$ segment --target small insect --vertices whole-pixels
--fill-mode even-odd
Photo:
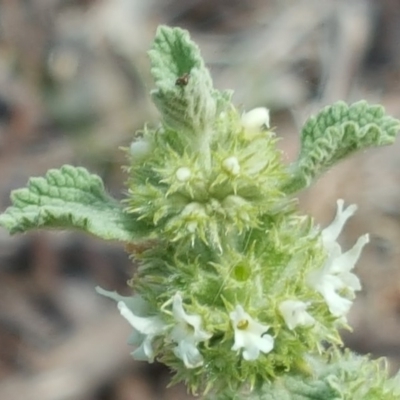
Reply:
[[[175,84],[176,86],[180,86],[182,87],[187,85],[189,81],[190,74],[188,73],[186,73],[176,79]]]

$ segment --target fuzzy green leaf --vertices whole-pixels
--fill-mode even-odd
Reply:
[[[227,96],[218,92],[213,89],[211,77],[204,63],[197,45],[191,41],[188,32],[179,28],[160,26],[157,31],[153,46],[149,53],[152,67],[151,71],[155,81],[157,89],[152,92],[152,99],[162,114],[164,123],[170,127],[182,132],[190,138],[199,134],[204,135],[209,134],[209,127],[213,123],[218,109],[222,103],[226,103]]]
[[[0,225],[4,227],[12,234],[19,233],[38,228],[79,229],[104,239],[128,242],[133,240],[133,232],[134,226],[117,201],[111,198],[105,191],[102,181],[98,176],[90,174],[86,169],[65,165],[59,170],[53,169],[48,171],[45,178],[31,178],[28,183],[28,187],[13,191],[11,195],[12,205],[0,217]]]
[[[364,101],[357,102],[349,106],[343,102],[339,101],[333,105],[325,107],[321,112],[307,120],[301,132],[301,148],[299,158],[291,167],[291,178],[283,186],[283,191],[289,194],[309,186],[314,178],[336,163],[355,151],[369,147],[387,145],[393,143],[400,128],[400,121],[385,114],[384,107],[377,105],[370,105]]]
[[[255,391],[249,394],[228,392],[223,394],[208,397],[207,400],[336,400],[340,398],[337,391],[332,389],[328,383],[323,380],[313,379],[314,380],[308,379],[303,376],[292,376],[288,374],[285,376],[277,379],[272,383],[267,383],[262,387],[260,391]]]
[[[371,360],[366,356],[359,356],[347,350],[332,348],[327,351],[329,358],[318,356],[307,356],[309,370],[306,375],[292,371],[270,382],[260,383],[260,387],[249,393],[233,393],[228,390],[224,394],[210,395],[206,400],[327,400],[352,399],[375,400],[398,400],[400,395],[400,377],[389,378],[386,365],[380,360]]]

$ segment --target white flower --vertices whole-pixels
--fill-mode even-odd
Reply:
[[[132,356],[136,359],[152,362],[154,359],[154,351],[152,346],[152,342],[155,337],[160,335],[164,332],[166,325],[159,316],[142,316],[148,313],[149,309],[149,305],[139,296],[128,297],[122,296],[114,292],[107,291],[101,288],[96,287],[97,292],[116,301],[121,314],[131,325],[135,329],[128,343],[137,347],[137,349],[132,352]]]
[[[242,115],[241,120],[242,125],[250,135],[251,133],[256,134],[260,132],[264,129],[269,127],[270,122],[269,121],[269,109],[262,107],[258,107]]]
[[[182,360],[187,368],[194,368],[203,364],[203,358],[197,348],[198,343],[209,339],[212,335],[201,329],[201,317],[198,315],[190,315],[186,313],[183,307],[182,296],[178,293],[176,293],[173,298],[172,311],[176,324],[173,328],[170,336],[172,340],[178,344],[174,351],[175,355]]]
[[[239,174],[240,170],[240,165],[238,159],[234,156],[232,156],[225,159],[222,164],[224,170],[235,176]]]
[[[203,358],[199,351],[194,343],[190,342],[191,341],[182,340],[178,344],[174,349],[174,353],[177,357],[183,361],[186,367],[190,369],[198,367],[204,364]]]
[[[232,346],[232,350],[238,350],[244,347],[243,354],[243,358],[246,360],[254,360],[259,357],[260,351],[264,353],[268,353],[273,349],[274,341],[273,337],[271,335],[267,335],[266,333],[270,327],[265,325],[263,325],[251,318],[249,314],[245,312],[241,305],[237,305],[234,311],[230,313],[230,317],[234,330],[235,337],[234,340],[234,345]]]
[[[332,256],[330,262],[327,267],[328,267],[330,273],[339,277],[345,286],[353,291],[361,290],[361,285],[359,280],[357,276],[351,272],[350,272],[354,267],[360,256],[363,248],[369,241],[369,236],[370,235],[366,234],[360,237],[359,237],[355,245],[351,249],[344,253],[337,254]]]
[[[339,277],[333,275],[328,272],[322,271],[318,271],[320,273],[310,274],[309,281],[312,287],[321,294],[324,298],[328,306],[329,310],[334,316],[338,317],[345,316],[348,312],[352,304],[351,300],[338,294],[336,291],[341,289],[343,287],[343,283]]]
[[[285,322],[289,329],[293,330],[296,326],[301,325],[308,326],[314,324],[315,320],[306,310],[309,304],[302,301],[292,300],[287,300],[282,302],[279,306],[279,310],[284,318]]]
[[[335,316],[340,317],[346,315],[350,308],[353,302],[347,296],[354,297],[354,292],[362,289],[359,279],[355,274],[351,272],[359,258],[363,248],[369,241],[369,235],[360,236],[353,248],[343,254],[337,239],[347,219],[351,217],[357,209],[355,205],[350,206],[345,209],[343,200],[338,200],[337,205],[337,213],[332,223],[321,232],[322,243],[328,253],[328,258],[324,265],[321,269],[311,272],[308,277],[309,284],[323,296],[331,313]]]
[[[132,336],[129,342],[131,344],[140,346],[131,354],[137,359],[153,361],[154,357],[154,352],[152,346],[152,342],[155,337],[162,334],[166,325],[159,316],[149,317],[139,317],[134,314],[123,301],[118,301],[118,308],[121,314],[140,335],[137,334]]]
[[[325,248],[329,253],[333,248],[338,246],[336,241],[344,226],[348,219],[354,214],[357,209],[357,206],[353,204],[344,209],[344,202],[342,198],[337,201],[337,210],[336,215],[334,219],[329,226],[322,230],[321,235],[322,241]]]

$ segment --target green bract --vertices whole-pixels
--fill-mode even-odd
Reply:
[[[140,266],[130,282],[136,296],[126,297],[99,288],[98,292],[116,301],[121,315],[135,328],[129,343],[135,347],[133,357],[151,362],[156,358],[175,371],[173,382],[185,381],[192,392],[208,393],[209,399],[353,399],[392,400],[399,394],[376,364],[348,353],[342,355],[335,347],[340,344],[338,329],[346,326],[346,315],[361,284],[352,270],[369,238],[363,234],[349,251],[343,252],[336,240],[345,223],[357,211],[355,206],[346,207],[339,199],[336,218],[321,232],[308,217],[298,215],[294,200],[288,196],[309,184],[313,178],[350,153],[361,148],[392,143],[399,127],[399,121],[385,115],[382,108],[361,102],[348,106],[340,101],[306,122],[301,135],[302,144],[298,162],[286,167],[277,148],[275,135],[269,128],[269,115],[267,109],[259,108],[244,114],[232,105],[229,93],[216,91],[198,49],[183,29],[160,27],[149,56],[156,85],[152,97],[161,115],[161,124],[156,128],[144,127],[128,150],[127,195],[120,205],[105,193],[101,180],[83,169],[67,166],[48,172],[46,178],[32,178],[26,188],[12,193],[13,205],[0,216],[0,224],[13,233],[26,231],[33,228],[78,228],[105,239],[123,241]],[[373,376],[368,386],[360,384]]]

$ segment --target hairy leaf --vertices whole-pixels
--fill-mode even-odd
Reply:
[[[308,186],[314,178],[336,163],[355,151],[369,147],[387,145],[393,143],[400,128],[400,121],[385,114],[384,107],[377,105],[370,105],[364,101],[357,102],[349,106],[341,101],[326,107],[320,112],[306,121],[301,133],[301,148],[299,158],[291,167],[291,179],[283,185],[283,190],[289,194]]]
[[[206,136],[210,134],[210,127],[214,120],[218,109],[228,103],[229,95],[225,93],[220,93],[213,89],[211,77],[204,63],[197,45],[191,41],[188,32],[179,28],[171,28],[162,25],[157,31],[153,46],[149,53],[152,66],[151,71],[155,81],[157,89],[152,92],[152,99],[162,114],[164,123],[170,127],[179,131],[183,134],[196,146],[192,139],[198,135]]]
[[[371,360],[366,356],[359,356],[347,350],[333,348],[327,350],[329,357],[314,356],[306,355],[309,370],[307,374],[292,371],[270,382],[260,382],[260,386],[249,393],[234,393],[227,390],[225,394],[211,395],[205,399],[209,400],[319,400],[359,399],[368,400],[398,400],[400,393],[400,385],[399,376],[389,379],[386,364],[379,360]]]
[[[6,228],[12,234],[24,232],[36,228],[52,228],[67,229],[74,228],[82,230],[107,240],[132,241],[134,237],[134,226],[117,201],[111,198],[105,191],[102,181],[98,176],[90,174],[86,169],[65,165],[60,170],[55,169],[49,170],[45,178],[30,178],[27,188],[19,189],[12,192],[11,196],[12,204],[0,217],[0,225]]]

